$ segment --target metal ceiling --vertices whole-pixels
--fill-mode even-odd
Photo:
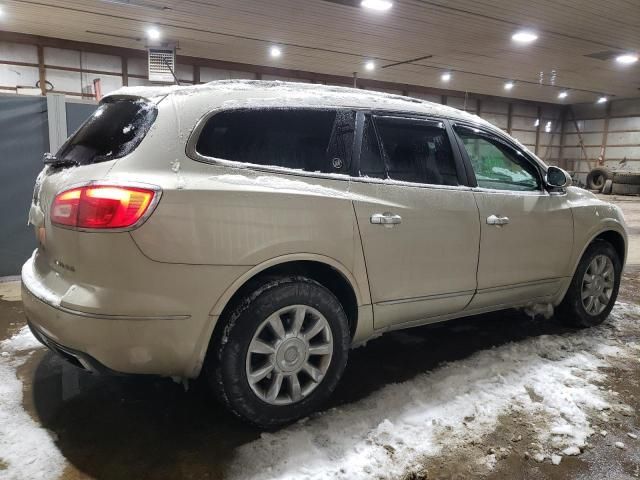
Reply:
[[[229,61],[338,75],[350,75],[356,70],[359,77],[493,95],[560,103],[557,94],[565,87],[570,93],[565,102],[575,103],[593,101],[603,94],[624,98],[640,96],[640,62],[626,66],[617,64],[613,58],[619,52],[640,52],[640,3],[636,0],[396,0],[388,12],[375,12],[361,8],[357,0],[101,0],[5,0],[0,25],[3,30],[132,48],[145,48],[144,29],[156,24],[165,38],[178,41],[181,54]],[[510,36],[520,28],[534,29],[540,37],[534,44],[516,45]],[[269,57],[269,47],[279,45],[283,55],[275,60]],[[509,93],[502,88],[507,79],[515,81],[515,86]],[[450,83],[442,83],[440,77],[445,70],[452,73]],[[365,70],[364,63],[373,59],[378,67],[372,71]]]

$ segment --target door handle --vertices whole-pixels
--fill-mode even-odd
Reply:
[[[488,225],[495,225],[499,226],[508,224],[510,220],[509,219],[509,218],[505,216],[504,217],[493,215],[491,215],[487,217],[486,221]]]
[[[370,220],[371,224],[380,225],[390,226],[400,224],[403,218],[399,215],[388,212],[384,213],[378,213],[371,215]]]

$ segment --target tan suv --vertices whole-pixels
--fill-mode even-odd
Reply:
[[[508,135],[477,117],[454,109],[410,98],[334,87],[247,81],[223,81],[195,87],[124,89],[105,98],[94,114],[56,154],[44,157],[47,164],[37,181],[30,216],[40,245],[22,269],[24,307],[33,332],[48,347],[88,370],[193,378],[204,375],[218,397],[238,416],[263,427],[294,421],[318,408],[334,389],[346,365],[349,349],[387,331],[513,307],[548,303],[559,308],[561,319],[577,327],[602,323],[616,300],[627,240],[621,210],[570,184],[570,179],[560,168],[548,167]]]

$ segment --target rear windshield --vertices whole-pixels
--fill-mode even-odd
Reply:
[[[153,103],[140,99],[107,99],[64,144],[56,156],[60,159],[80,165],[85,165],[107,161],[122,157],[133,151],[140,143],[152,125],[157,115],[157,108]]]

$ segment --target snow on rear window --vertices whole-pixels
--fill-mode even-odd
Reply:
[[[119,158],[131,153],[140,143],[152,125],[157,115],[157,109],[154,104],[141,99],[134,100],[128,99],[123,100],[107,98],[92,115],[67,141],[61,148],[57,155],[59,159],[70,161],[78,165],[85,165],[102,162]]]

